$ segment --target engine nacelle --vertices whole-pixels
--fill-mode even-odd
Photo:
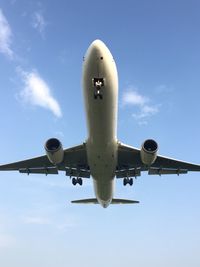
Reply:
[[[147,139],[142,145],[140,154],[141,158],[141,159],[143,163],[144,164],[148,166],[152,165],[155,161],[157,157],[158,147],[158,146],[157,142],[151,139]]]
[[[56,165],[62,162],[64,158],[64,151],[61,143],[58,139],[54,138],[52,138],[48,140],[47,141],[45,144],[45,148],[46,154],[49,160],[52,164]]]

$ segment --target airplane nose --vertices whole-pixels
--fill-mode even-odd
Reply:
[[[92,58],[99,59],[103,59],[103,51],[105,48],[105,44],[100,40],[95,40],[95,42],[94,40],[90,46],[90,55]]]
[[[98,40],[93,41],[91,45],[93,48],[93,49],[97,49],[98,50],[102,48],[103,47],[105,47],[105,45],[102,41],[97,39]]]

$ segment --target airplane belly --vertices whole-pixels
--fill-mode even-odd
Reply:
[[[99,181],[94,179],[93,182],[95,194],[97,198],[99,203],[105,208],[111,203],[113,197],[114,187],[114,180],[109,180],[106,182],[102,182],[100,179]]]
[[[114,77],[109,77],[106,71],[104,66],[101,67],[97,73],[92,69],[89,76],[86,76],[86,80],[84,82],[84,94],[87,122],[88,134],[88,138],[91,142],[100,143],[104,142],[104,143],[113,141],[116,137],[117,115],[117,105],[118,91],[117,84]],[[93,83],[94,78],[99,78],[104,80],[104,84],[99,91],[101,95],[96,99],[95,97],[96,89]],[[103,98],[100,100],[100,96]],[[101,65],[101,63],[98,64]]]
[[[91,49],[89,48],[86,55],[86,59],[83,65],[83,90],[85,105],[87,122],[88,136],[86,143],[87,156],[91,174],[94,180],[94,186],[96,195],[99,200],[101,199],[108,202],[112,200],[114,179],[117,161],[117,140],[116,136],[117,126],[117,112],[118,90],[118,77],[115,63],[109,51],[106,46],[98,46],[96,50],[94,43]]]

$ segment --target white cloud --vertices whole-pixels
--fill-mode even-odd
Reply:
[[[130,89],[124,93],[122,99],[123,105],[129,105],[127,104],[138,106],[142,106],[149,101],[146,97],[141,95],[134,89],[130,90]]]
[[[55,134],[55,136],[59,136],[57,137],[63,138],[65,136],[63,132],[61,131],[56,131]]]
[[[154,115],[159,112],[158,106],[151,106],[146,105],[142,106],[139,113],[137,114],[133,114],[133,118],[134,117],[137,119],[141,119],[149,117]]]
[[[49,226],[59,231],[65,231],[70,228],[73,227],[75,227],[77,224],[73,218],[71,217],[59,219],[61,220],[61,222],[54,219],[50,219],[50,217],[47,218],[43,217],[29,216],[25,216],[27,217],[23,217],[22,220],[23,223],[28,225],[43,226]]]
[[[150,105],[150,99],[147,97],[138,93],[138,90],[134,88],[130,88],[125,92],[124,93],[122,97],[122,102],[123,106],[127,105],[131,105],[136,107],[138,108],[138,112],[131,115],[135,118],[135,119],[139,121],[139,124],[144,124],[148,123],[144,120],[148,117],[152,116],[158,113],[159,111],[159,106],[157,105]]]
[[[50,223],[51,222],[47,219],[42,217],[25,217],[24,216],[23,221],[25,224],[29,224],[44,225],[49,225]]]
[[[162,84],[160,85],[155,88],[155,92],[158,94],[162,94],[171,93],[173,90],[173,88],[168,86],[164,84]]]
[[[65,222],[60,224],[59,223],[56,225],[56,229],[60,231],[65,231],[69,229],[69,228],[76,227],[77,226],[77,222],[76,222],[72,220],[71,221],[69,220],[65,220]]]
[[[14,53],[13,52],[10,46],[11,46],[11,44],[12,32],[8,22],[1,9],[0,10],[0,52],[12,59]]]
[[[41,178],[37,176],[38,177],[34,177],[30,175],[26,178],[27,181],[27,178],[30,182],[37,183],[38,183],[43,186],[53,187],[62,188],[66,188],[67,186],[67,184],[65,180],[61,179],[56,179],[52,177],[48,177],[50,178],[48,179]]]
[[[24,84],[24,87],[20,93],[20,98],[26,103],[30,104],[34,106],[39,106],[49,110],[52,111],[55,116],[60,117],[62,116],[61,108],[60,108],[59,104],[55,98],[51,95],[51,91],[49,87],[45,81],[41,78],[39,74],[35,71],[34,70],[30,72],[25,72],[20,68],[18,66],[17,71],[20,75]]]
[[[2,249],[9,248],[15,246],[16,242],[16,238],[14,236],[10,231],[11,222],[14,221],[10,218],[9,214],[8,216],[4,210],[0,210],[0,250]]]
[[[34,29],[38,30],[38,31],[44,38],[44,32],[47,24],[45,20],[43,15],[42,15],[41,11],[38,11],[33,14],[32,25]]]

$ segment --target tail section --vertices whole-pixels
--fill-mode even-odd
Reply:
[[[71,201],[71,203],[76,204],[99,204],[98,200],[96,198],[93,198],[89,199],[84,199]],[[135,200],[121,199],[112,199],[112,202],[109,204],[137,204],[140,202]]]

